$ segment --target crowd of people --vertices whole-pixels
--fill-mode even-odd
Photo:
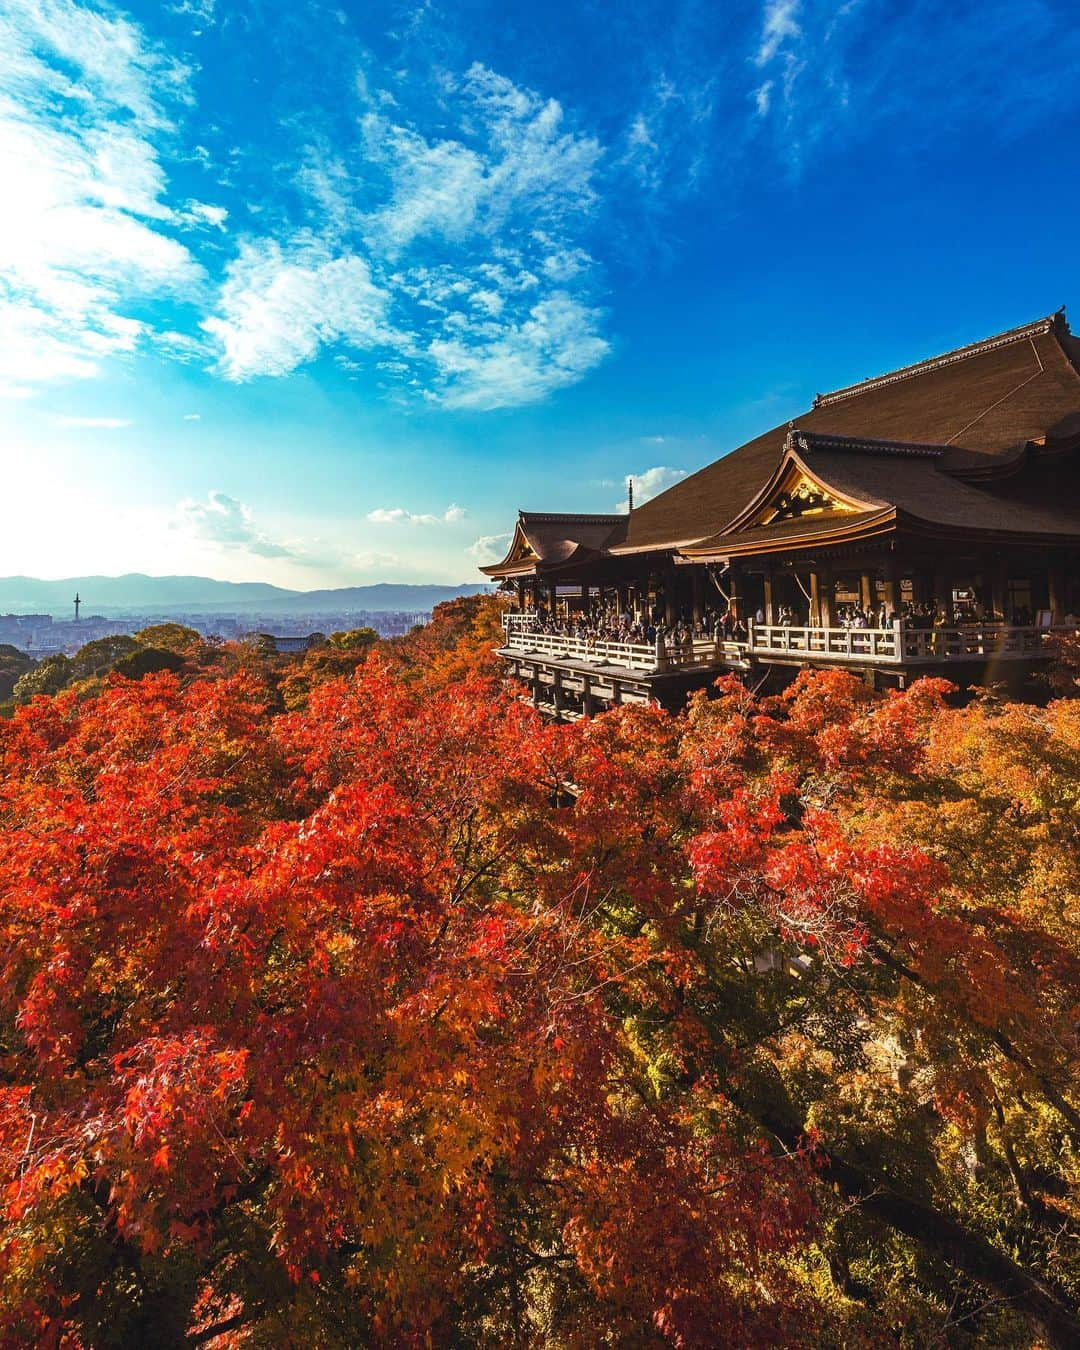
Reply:
[[[635,613],[629,610],[599,609],[574,613],[562,619],[541,608],[537,613],[530,631],[585,641],[591,644],[610,642],[653,646],[659,638],[667,645],[682,646],[695,641],[716,640],[718,635],[733,640],[745,640],[747,631],[745,623],[730,614],[730,609],[722,615],[709,609],[699,620],[683,618],[672,624],[665,623],[662,610],[647,615]]]
[[[708,608],[696,619],[684,615],[671,624],[659,606],[647,614],[603,606],[559,616],[544,608],[529,612],[530,631],[584,641],[592,645],[603,642],[654,645],[660,638],[668,648],[683,648],[697,641],[746,642],[749,635],[747,620],[735,610]],[[846,629],[891,629],[898,618],[907,629],[924,630],[1004,623],[1003,617],[978,607],[947,609],[930,601],[913,605],[904,603],[897,612],[885,604],[866,607],[851,603],[838,606],[831,626]],[[783,604],[776,609],[773,626],[796,628],[811,626],[808,613]],[[1036,620],[1031,611],[1020,606],[1008,620],[1014,626],[1032,626]],[[765,610],[758,608],[751,617],[757,626],[766,624]]]

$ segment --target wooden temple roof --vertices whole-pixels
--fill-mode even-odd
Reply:
[[[506,557],[499,563],[480,568],[486,575],[502,577],[555,569],[601,556],[624,537],[629,517],[623,514],[549,513],[519,511],[518,519]]]
[[[1052,442],[1080,435],[1080,351],[1059,314],[920,363],[817,398],[812,408],[794,421],[801,431],[944,447],[940,469],[972,477],[1009,469],[1029,442]],[[712,535],[751,501],[774,472],[792,423],[768,431],[682,481],[632,512],[625,542],[614,549],[615,553],[688,545]],[[904,474],[912,470],[916,460],[904,458]],[[884,462],[875,455],[875,471]]]
[[[1060,312],[973,344],[818,397],[807,413],[748,442],[635,509],[629,516],[521,514],[507,559],[482,570],[495,577],[566,567],[594,559],[675,550],[687,561],[853,538],[899,529],[944,537],[998,537],[1046,542],[1080,541],[1080,501],[1042,469],[1080,446],[1080,347]],[[787,486],[799,496],[787,512],[769,508],[768,498]]]
[[[859,539],[891,529],[951,537],[1069,542],[1080,538],[1080,508],[1073,502],[1027,504],[977,488],[947,472],[949,447],[810,434],[801,429],[789,431],[780,464],[755,501],[738,517],[710,537],[680,550],[686,558],[694,560],[772,550],[804,543]],[[795,469],[818,490],[820,498],[833,506],[791,519],[755,520],[754,509],[759,501],[763,507],[788,468]]]

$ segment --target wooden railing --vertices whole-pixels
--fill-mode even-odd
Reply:
[[[1058,630],[1002,625],[991,625],[928,630],[920,629],[905,629],[903,636],[904,661],[962,660],[977,657],[989,659],[1021,659],[1044,654],[1047,637]]]
[[[900,659],[902,648],[896,627],[873,629],[794,627],[758,624],[750,622],[747,649],[755,655],[783,655],[794,653],[821,659],[852,660],[871,660],[877,662],[894,662]]]
[[[515,653],[650,672],[743,661],[748,657],[771,658],[794,656],[814,661],[907,665],[982,660],[1022,660],[1046,654],[1046,639],[1050,634],[1063,631],[995,624],[929,629],[913,629],[898,622],[887,628],[862,629],[852,628],[790,627],[749,623],[746,642],[698,638],[678,644],[661,636],[654,644],[615,642],[538,632],[531,616],[508,615],[506,624],[506,649]]]
[[[1016,660],[1044,654],[1047,636],[1064,630],[997,624],[917,629],[897,622],[892,627],[872,629],[844,628],[793,628],[750,623],[747,649],[754,656],[778,656],[793,653],[816,659],[902,664],[1001,659]]]
[[[531,628],[507,625],[506,649],[523,654],[539,655],[591,664],[654,672],[660,670],[715,663],[739,654],[745,648],[733,643],[719,643],[712,639],[699,639],[679,644],[659,638],[652,645],[578,638],[538,632]]]

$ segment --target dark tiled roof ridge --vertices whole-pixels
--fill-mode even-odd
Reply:
[[[525,522],[547,523],[617,524],[626,518],[626,513],[565,513],[543,512],[519,510],[519,519]]]
[[[897,382],[933,371],[1016,342],[1042,335],[1053,331],[1059,319],[1063,319],[1063,309],[1048,316],[932,357],[815,397],[813,408],[826,407],[859,395]]]
[[[809,452],[815,449],[825,449],[843,452],[858,452],[912,458],[942,458],[950,448],[943,444],[911,442],[805,431],[793,426],[788,433],[785,449],[793,448]]]

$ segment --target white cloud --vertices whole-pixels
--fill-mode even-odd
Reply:
[[[238,257],[229,265],[221,296],[221,316],[204,320],[203,327],[220,346],[219,368],[231,381],[244,381],[257,375],[284,375],[315,356],[322,345],[342,340],[355,347],[368,348],[400,339],[387,325],[388,295],[373,279],[366,261],[354,255],[338,256],[323,242],[302,235],[284,247],[273,240],[243,243]]]
[[[470,304],[482,310],[487,314],[493,317],[497,317],[505,307],[505,300],[498,292],[484,289],[478,289],[471,294],[469,298]]]
[[[169,6],[170,11],[176,14],[190,16],[194,22],[201,24],[211,23],[215,14],[216,0],[180,0],[180,2]]]
[[[418,237],[434,235],[457,241],[472,233],[496,236],[511,217],[522,211],[553,218],[590,208],[596,200],[593,177],[603,151],[598,140],[565,128],[563,107],[554,99],[545,99],[475,62],[454,90],[479,118],[483,143],[476,147],[454,137],[431,141],[417,131],[372,113],[361,121],[369,157],[386,168],[391,184],[390,201],[369,216],[369,243],[393,256]]]
[[[714,115],[718,97],[718,81],[714,69],[700,70],[682,56],[674,60],[674,71],[660,68],[642,91],[640,106],[630,117],[624,137],[624,147],[617,164],[632,175],[638,195],[634,205],[650,212],[663,211],[671,207],[674,199],[693,189],[698,183],[714,150]]]
[[[520,324],[501,328],[487,340],[442,338],[432,341],[428,349],[438,371],[440,389],[437,396],[446,407],[456,409],[489,410],[535,402],[558,389],[577,382],[609,353],[609,342],[598,333],[600,313],[563,293],[556,293],[534,305]]]
[[[586,251],[578,247],[568,248],[556,248],[544,258],[540,264],[543,275],[554,282],[563,284],[572,280],[592,267],[592,259]]]
[[[201,420],[201,414],[197,413],[184,414],[182,420],[192,422],[196,422]]]
[[[512,537],[510,532],[479,537],[465,551],[480,565],[494,563],[500,561],[505,554],[507,545]]]
[[[272,540],[255,526],[250,508],[235,498],[219,491],[210,491],[205,502],[186,499],[178,504],[176,526],[193,538],[216,545],[228,550],[237,550],[262,558],[281,558],[303,560],[295,548]]]
[[[166,107],[186,98],[187,70],[147,42],[140,28],[118,15],[93,11],[66,0],[8,0],[0,12],[0,175],[10,207],[0,213],[0,363],[6,392],[25,393],[52,381],[86,378],[97,373],[104,359],[133,352],[146,333],[145,325],[130,310],[149,298],[190,292],[203,274],[187,248],[164,230],[179,219],[164,200],[166,181],[156,143],[171,127]]]
[[[475,223],[485,189],[485,164],[479,154],[458,142],[446,141],[432,145],[416,132],[391,124],[377,114],[369,114],[362,123],[366,143],[373,160],[384,163],[390,170],[394,192],[388,204],[369,218],[369,239],[374,247],[394,258],[417,237],[432,233],[454,240],[462,239]]]
[[[229,214],[226,208],[219,206],[195,200],[189,200],[178,214],[178,219],[187,224],[203,225],[223,231]]]
[[[632,480],[635,508],[656,496],[687,476],[687,470],[663,466],[655,466],[640,472],[628,475],[624,481],[624,486],[628,489]],[[629,507],[629,496],[614,506],[616,512],[625,513]]]
[[[94,429],[119,429],[133,426],[133,419],[129,418],[89,416],[61,416],[56,419],[59,424],[66,427]]]
[[[245,241],[226,271],[215,313],[201,325],[216,347],[218,368],[229,380],[287,374],[329,349],[339,369],[353,377],[367,369],[397,396],[421,397],[447,408],[484,410],[530,403],[579,380],[608,353],[600,310],[590,303],[592,258],[573,238],[598,201],[593,181],[602,152],[599,142],[571,127],[562,106],[475,64],[459,80],[446,79],[439,95],[447,108],[441,137],[426,135],[363,81],[362,160],[348,148],[308,148],[294,182],[308,200],[308,225],[287,237]]]
[[[760,41],[754,60],[756,65],[764,66],[774,58],[784,43],[801,36],[802,31],[797,18],[801,9],[801,0],[767,0],[763,15]]]
[[[406,524],[413,526],[427,526],[458,523],[466,518],[468,512],[460,505],[452,504],[440,515],[429,513],[413,513],[401,507],[387,508],[376,508],[366,514],[366,518],[370,523],[390,525]]]

